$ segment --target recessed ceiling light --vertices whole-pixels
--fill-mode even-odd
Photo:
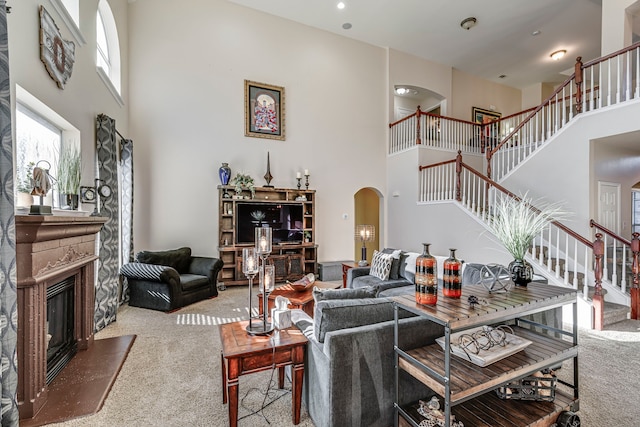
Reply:
[[[352,28],[352,24],[347,22],[348,23],[344,23],[342,26],[343,29],[347,30]]]
[[[531,33],[532,36],[536,36],[542,33],[541,32],[540,30],[536,30]]]
[[[498,77],[501,79],[503,79],[507,77],[507,76],[503,74]]]
[[[466,30],[469,30],[477,24],[477,19],[474,17],[469,17],[465,19],[460,23],[460,25],[461,27]]]
[[[345,8],[345,3],[341,1],[337,3],[337,8],[342,10],[343,9]]]
[[[554,52],[550,54],[550,56],[552,59],[557,61],[564,57],[567,51],[563,49],[564,50],[559,50]]]

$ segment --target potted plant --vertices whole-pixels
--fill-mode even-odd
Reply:
[[[515,258],[508,267],[513,280],[516,285],[525,286],[533,279],[533,267],[524,259],[531,246],[534,238],[539,235],[547,227],[550,222],[567,218],[568,214],[558,203],[546,204],[540,208],[535,208],[533,202],[526,194],[520,198],[507,196],[499,200],[495,207],[495,211],[489,226],[491,230],[504,246],[507,251]],[[542,205],[541,201],[537,200],[535,204]]]
[[[57,175],[57,181],[60,200],[60,207],[64,209],[78,209],[78,199],[81,176],[81,157],[79,149],[74,145],[64,145],[61,151],[58,162]]]
[[[308,243],[311,241],[311,233],[308,231],[304,231],[304,240],[307,244]]]
[[[233,178],[231,182],[235,187],[235,191],[238,198],[242,198],[241,195],[243,189],[248,189],[251,193],[252,199],[255,195],[254,179],[248,175],[237,173],[235,177]]]

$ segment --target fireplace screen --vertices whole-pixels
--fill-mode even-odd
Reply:
[[[77,352],[77,343],[74,337],[74,289],[76,276],[72,276],[62,281],[47,288],[47,370],[46,381],[48,385],[55,377],[67,364]]]

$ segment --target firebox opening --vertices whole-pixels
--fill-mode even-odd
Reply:
[[[74,300],[75,296],[74,292],[76,276],[72,276],[47,288],[47,366],[46,383],[49,384],[54,379],[73,357],[77,351],[77,343],[75,339],[74,322]]]

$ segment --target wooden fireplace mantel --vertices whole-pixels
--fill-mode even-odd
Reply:
[[[78,345],[78,350],[85,350],[93,343],[95,298],[94,293],[95,262],[98,258],[96,251],[96,236],[108,218],[100,217],[15,215],[16,238],[18,321],[17,346],[18,368],[18,401],[20,418],[33,418],[46,401],[48,390],[46,379],[47,364],[46,295],[47,287],[69,277],[75,277],[74,294],[74,336]]]

